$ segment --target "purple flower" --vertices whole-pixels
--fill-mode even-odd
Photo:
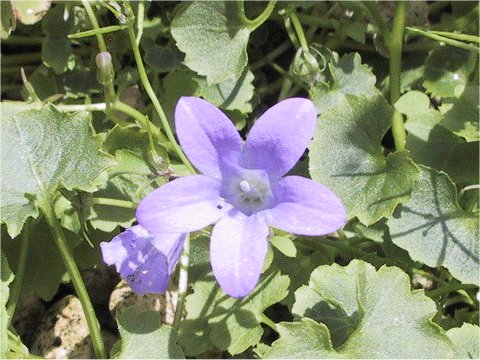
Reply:
[[[170,234],[166,233],[154,235],[151,234],[140,225],[136,225],[129,228],[115,237],[108,243],[102,242],[100,245],[105,263],[109,265],[115,265],[117,270],[136,294],[142,295],[146,293],[164,293],[168,286],[168,280],[174,269],[178,258],[181,252],[185,238],[185,234]]]
[[[281,102],[269,109],[258,119],[244,142],[229,119],[216,107],[200,98],[182,97],[177,104],[175,115],[177,136],[184,151],[195,167],[204,174],[187,176],[175,180],[153,191],[142,200],[137,209],[137,218],[140,224],[151,233],[187,233],[214,224],[210,246],[210,255],[213,272],[222,289],[232,297],[243,297],[255,287],[262,269],[268,246],[269,225],[293,233],[305,235],[324,235],[335,231],[346,223],[346,212],[340,200],[326,187],[309,179],[297,176],[283,176],[294,166],[303,153],[313,135],[317,116],[313,103],[307,99],[293,98]]]

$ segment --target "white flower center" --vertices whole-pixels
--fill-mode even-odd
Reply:
[[[251,170],[243,169],[227,180],[224,187],[224,195],[225,199],[248,216],[256,212],[264,209],[270,207],[273,197],[269,178],[267,173],[262,170]]]

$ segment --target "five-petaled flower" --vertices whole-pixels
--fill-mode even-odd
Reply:
[[[144,229],[160,238],[166,234],[180,234],[199,230],[214,223],[210,245],[210,259],[214,275],[224,291],[234,297],[244,297],[255,287],[261,273],[268,247],[269,225],[282,230],[302,235],[324,235],[335,231],[346,223],[346,212],[340,200],[327,188],[312,180],[297,176],[284,176],[299,160],[313,135],[317,118],[316,109],[310,100],[299,98],[293,98],[282,101],[265,112],[256,122],[249,132],[247,140],[243,141],[233,124],[219,109],[201,98],[183,97],[178,102],[175,113],[176,132],[181,146],[189,159],[202,174],[181,177],[153,191],[142,200],[137,209],[137,220]]]

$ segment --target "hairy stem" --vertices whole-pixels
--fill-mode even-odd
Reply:
[[[77,295],[81,303],[86,319],[92,341],[93,346],[96,357],[102,359],[106,358],[106,352],[101,333],[99,323],[97,319],[91,302],[84,283],[73,256],[72,251],[69,246],[59,222],[54,211],[53,204],[49,203],[50,204],[44,204],[39,206],[47,221],[52,231],[53,236],[73,284]]]
[[[188,286],[188,280],[189,258],[190,240],[190,236],[191,235],[187,234],[184,244],[183,250],[180,259],[180,263],[178,289],[178,297],[174,319],[173,327],[177,333],[183,316],[185,302]]]
[[[133,28],[131,24],[128,28],[128,32],[130,41],[134,55],[140,78],[145,90],[150,98],[156,111],[159,116],[161,122],[168,139],[172,145],[176,153],[182,162],[193,175],[195,171],[189,161],[184,154],[177,142],[170,127],[169,123],[157,97],[150,83],[141,57],[139,48],[137,45]]]
[[[396,4],[396,8],[389,46],[390,58],[389,67],[390,89],[390,102],[392,107],[400,97],[401,85],[401,62],[403,39],[404,28],[406,13],[406,1],[401,1]],[[406,133],[404,125],[403,115],[395,109],[392,118],[392,134],[394,138],[396,151],[400,151],[405,149],[406,137]]]
[[[9,317],[9,325],[13,318],[20,294],[23,282],[28,256],[28,252],[30,240],[30,236],[32,225],[32,221],[27,221],[21,234],[21,243],[19,256],[14,279],[11,289],[8,304],[6,309]]]
[[[103,205],[107,206],[111,206],[129,209],[136,209],[137,205],[137,204],[131,201],[125,200],[115,199],[109,198],[93,197],[91,200],[93,204]]]

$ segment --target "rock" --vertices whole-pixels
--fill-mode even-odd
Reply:
[[[39,296],[30,293],[29,295],[23,296],[19,299],[12,322],[12,324],[18,334],[21,338],[23,343],[28,347],[30,347],[32,342],[32,336],[39,325],[41,320],[47,311],[46,306]]]
[[[115,271],[114,267],[110,267],[103,263],[99,263],[95,268],[86,269],[82,271],[82,277],[93,305],[96,306],[101,305],[107,306],[110,295],[116,284],[118,283],[119,279],[118,273]]]
[[[164,294],[147,294],[142,296],[135,294],[127,283],[123,279],[116,286],[110,297],[109,308],[111,315],[115,318],[116,313],[130,306],[139,304],[147,309],[159,312],[162,317],[163,322],[167,324],[173,324],[173,322],[178,295],[177,289],[170,289]]]
[[[49,309],[35,335],[31,349],[32,353],[49,359],[60,358],[94,358],[93,346],[89,337],[89,332],[81,304],[78,298],[72,295],[68,295],[60,300]]]

